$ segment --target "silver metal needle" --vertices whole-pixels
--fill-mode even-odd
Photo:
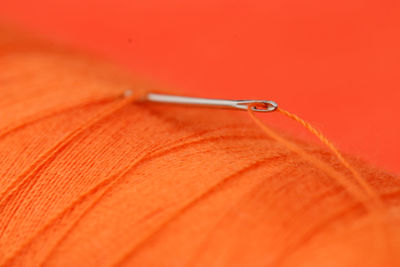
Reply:
[[[154,93],[150,93],[146,95],[145,101],[160,103],[174,104],[187,105],[200,106],[214,108],[223,108],[245,110],[250,106],[253,111],[262,112],[271,112],[277,109],[278,106],[276,102],[267,100],[230,100],[214,99],[191,97],[181,96],[162,94]],[[125,91],[125,95],[130,95],[131,91]]]

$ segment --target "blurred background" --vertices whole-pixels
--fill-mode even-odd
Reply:
[[[204,97],[275,100],[284,108],[300,116],[321,130],[342,150],[359,156],[375,165],[395,173],[400,173],[400,108],[398,104],[400,97],[400,0],[345,0],[331,1],[309,0],[204,0],[200,1],[172,0],[0,0],[0,23],[19,28],[45,38],[97,54],[125,67],[134,74],[192,95]],[[265,122],[287,129],[302,138],[311,138],[303,129],[279,114],[262,115]]]

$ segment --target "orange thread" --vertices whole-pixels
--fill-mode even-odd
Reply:
[[[304,159],[327,174],[341,184],[349,193],[363,204],[369,212],[375,227],[375,235],[376,243],[381,244],[378,246],[385,255],[392,255],[389,233],[386,231],[384,223],[385,209],[384,205],[380,197],[361,176],[348,162],[338,150],[323,134],[308,123],[296,115],[280,108],[276,108],[280,113],[294,120],[302,125],[319,139],[324,144],[329,148],[344,167],[349,170],[354,177],[356,181],[361,188],[363,192],[361,192],[343,175],[321,160],[308,153],[297,145],[278,134],[264,124],[261,120],[256,117],[252,108],[254,105],[248,105],[248,113],[251,118],[260,128],[263,132],[283,145],[290,150],[298,154]],[[367,195],[365,198],[364,193]]]
[[[153,149],[133,163],[124,170],[102,181],[87,192],[82,194],[78,199],[65,209],[48,221],[48,223],[14,253],[11,256],[4,260],[4,263],[0,263],[0,266],[5,266],[10,262],[25,248],[42,232],[49,228],[66,214],[68,214],[76,206],[95,193],[102,189],[104,190],[97,199],[93,200],[93,202],[76,221],[72,224],[71,229],[69,229],[57,243],[61,243],[62,240],[77,224],[83,216],[99,202],[101,198],[105,196],[112,188],[112,186],[121,181],[127,173],[131,171],[138,165],[144,162],[167,154],[192,145],[219,140],[220,138],[212,137],[210,138],[205,138],[198,140],[184,142],[186,139],[174,141],[168,144],[163,147]],[[200,137],[201,135],[206,134],[216,129],[210,129],[209,131],[205,131],[202,133],[198,133],[188,136],[187,139]],[[258,137],[244,136],[234,136],[226,140],[242,138],[256,138]],[[231,125],[225,128],[229,129],[234,127],[237,125]],[[47,257],[45,257],[42,261],[46,261]],[[52,249],[48,256],[49,258],[52,251]],[[165,146],[172,146],[166,148]],[[58,246],[56,245],[54,249]]]
[[[102,98],[90,101],[84,101],[84,102],[62,108],[61,109],[57,108],[49,110],[45,110],[39,113],[25,118],[12,125],[8,125],[6,128],[0,129],[0,138],[3,138],[12,132],[27,126],[40,120],[43,119],[60,114],[77,108],[95,104],[100,104],[115,100],[115,99],[120,97],[120,95],[117,96],[113,95],[114,96],[109,96]]]
[[[141,240],[136,244],[131,245],[131,247],[128,247],[127,251],[120,256],[117,260],[110,265],[110,266],[114,267],[121,266],[142,246],[143,246],[146,241],[150,240],[153,236],[162,231],[163,227],[164,228],[175,219],[183,214],[185,210],[187,210],[198,202],[210,195],[217,189],[221,187],[228,182],[228,181],[239,177],[250,170],[255,169],[265,164],[271,163],[274,161],[279,161],[283,159],[280,157],[274,157],[272,158],[268,158],[262,159],[252,164],[241,169],[235,173],[221,180],[208,189],[207,191],[203,192],[199,195],[195,196],[186,203],[183,203],[178,211],[167,218],[159,221],[159,225],[149,233],[143,236]],[[279,167],[283,169],[285,165]],[[274,172],[279,172],[279,169]]]
[[[0,208],[4,208],[5,203],[14,195],[18,192],[18,189],[36,173],[45,164],[61,149],[72,140],[87,129],[93,125],[98,122],[122,108],[128,104],[132,102],[141,97],[144,93],[141,91],[128,98],[126,98],[116,103],[95,115],[95,116],[86,121],[76,129],[69,133],[59,140],[55,145],[38,157],[38,160],[31,165],[27,167],[17,179],[8,187],[1,193],[0,198]]]
[[[83,194],[79,199],[77,203],[81,202],[85,198],[86,198],[91,194],[99,190],[105,185],[105,188],[98,198],[94,199],[92,203],[72,225],[64,234],[61,238],[49,253],[42,260],[41,265],[45,263],[48,259],[52,257],[52,254],[57,247],[68,235],[86,214],[98,204],[103,197],[112,190],[114,186],[121,182],[126,175],[139,165],[147,161],[149,161],[157,157],[164,156],[172,152],[178,151],[192,145],[219,140],[219,138],[214,137],[212,138],[206,138],[195,141],[185,142],[179,143],[169,148],[165,149],[156,149],[150,152],[143,157],[134,162],[119,174],[115,175],[116,179],[112,179],[114,176],[107,179],[102,182],[87,193]],[[236,140],[239,138],[252,138],[254,137],[234,136],[231,138],[226,138],[227,141],[232,139]],[[64,211],[59,216],[61,216],[69,211],[77,204],[75,202],[71,207],[69,207]],[[58,219],[58,216],[54,220]]]
[[[278,134],[268,127],[255,116],[253,110],[250,108],[253,106],[248,106],[248,113],[252,119],[261,129],[265,133],[269,136],[285,146],[290,150],[294,152],[299,155],[307,161],[314,164],[315,166],[324,171],[330,176],[337,180],[340,184],[346,188],[354,197],[362,202],[366,202],[365,196],[342,174],[335,170],[335,169],[319,159],[306,152],[297,145]],[[311,125],[307,124],[302,120],[301,120],[312,133],[319,133]],[[322,134],[315,135],[319,138],[322,136],[322,140],[327,140]],[[377,198],[374,193],[370,193],[373,195],[373,199]],[[371,190],[367,191],[370,192]]]
[[[357,182],[368,195],[378,203],[383,206],[383,204],[380,200],[379,196],[376,193],[366,181],[361,176],[357,170],[352,166],[348,162],[339,151],[322,133],[305,121],[296,115],[280,108],[276,109],[284,115],[290,118],[304,126],[305,128],[313,134],[324,144],[332,151],[337,158],[351,173]]]

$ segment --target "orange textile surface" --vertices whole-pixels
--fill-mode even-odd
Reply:
[[[151,88],[98,60],[75,54],[69,50],[29,40],[2,29],[0,42],[0,266],[397,266],[399,254],[391,253],[399,249],[399,180],[352,157],[345,157],[379,196],[385,207],[385,212],[377,223],[368,208],[322,170],[263,133],[244,112],[187,108],[139,103],[134,101]],[[351,176],[334,155],[325,149],[285,136],[310,155],[320,159],[344,176]],[[136,93],[130,98],[123,98],[123,91],[130,88]]]

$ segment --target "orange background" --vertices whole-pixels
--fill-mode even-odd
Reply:
[[[125,0],[58,0],[0,0],[0,19],[49,38],[100,54],[128,67],[138,74],[174,88],[180,88],[189,94],[207,97],[271,99],[314,124],[342,149],[362,157],[379,166],[400,173],[400,157],[397,152],[400,147],[400,110],[398,104],[400,97],[400,5],[398,0],[342,0],[336,1],[302,0],[257,1],[241,0],[166,1],[154,0],[137,1]],[[300,136],[305,136],[304,130],[298,127],[293,128],[293,122],[281,123],[287,119],[274,115],[262,115],[267,122],[289,128]]]

